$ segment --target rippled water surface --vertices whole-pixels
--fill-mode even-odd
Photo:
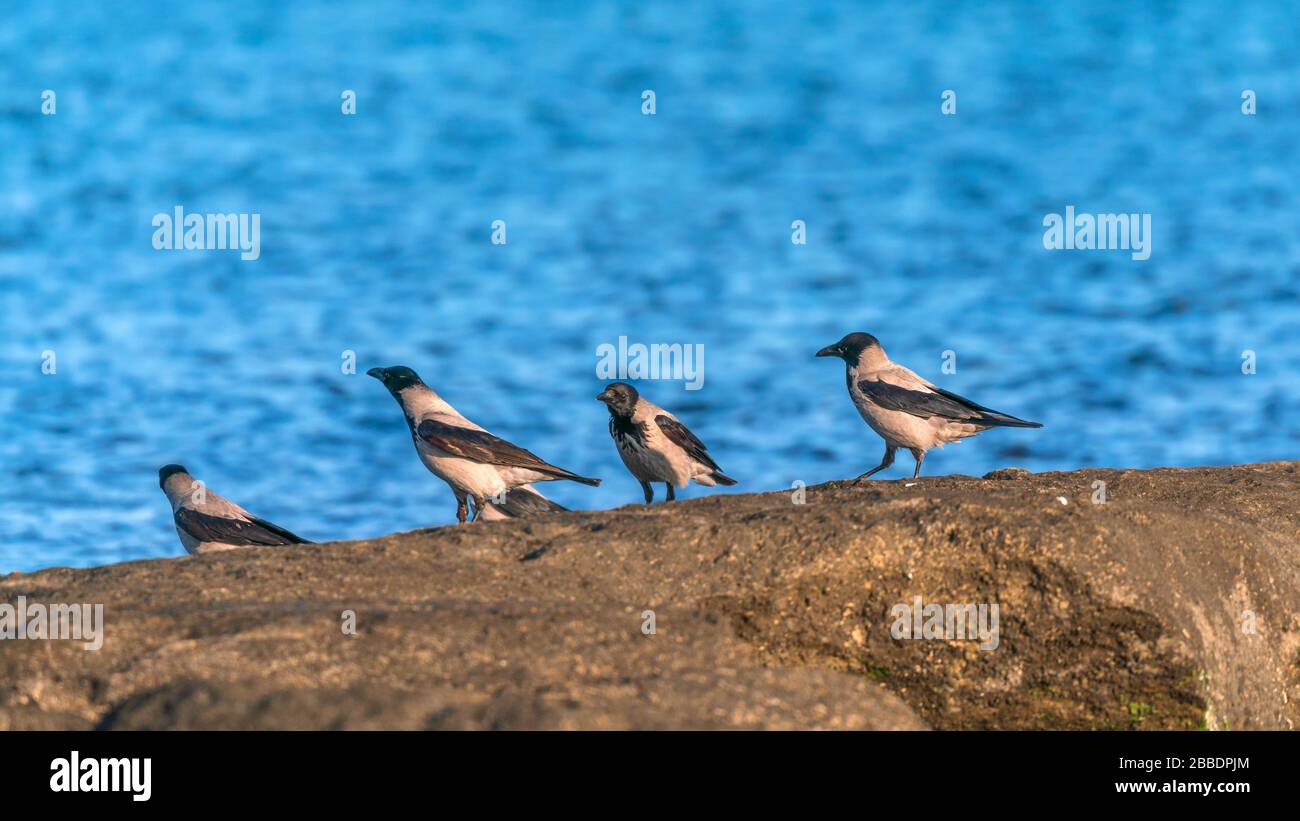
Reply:
[[[1300,225],[1300,65],[1295,7],[1202,2],[1139,4],[761,3],[710,4],[20,3],[5,7],[0,43],[0,571],[172,555],[180,552],[155,470],[181,460],[218,492],[311,539],[356,538],[452,521],[451,494],[417,462],[397,408],[365,368],[408,363],[470,417],[559,464],[607,480],[600,489],[553,484],[545,489],[567,506],[608,507],[640,500],[608,437],[595,368],[597,345],[628,340],[704,345],[704,389],[669,381],[641,385],[700,434],[744,492],[855,475],[878,461],[882,447],[849,406],[839,365],[811,354],[851,329],[875,332],[895,359],[984,404],[1047,424],[1043,431],[999,430],[930,455],[929,472],[1215,464],[1297,457],[1300,447]],[[1154,253],[1143,263],[1122,252],[1045,252],[1041,220],[1069,204],[1084,212],[1150,212]],[[154,251],[151,218],[180,204],[191,212],[259,212],[262,257],[250,263],[227,251]],[[939,114],[944,88],[958,92],[957,116]],[[40,115],[42,90],[57,91],[57,115]],[[340,114],[342,90],[357,91],[357,115]],[[807,245],[790,243],[792,220],[807,222]],[[1258,115],[1240,113],[1245,88],[1258,94]],[[641,115],[642,90],[656,91],[657,114]],[[492,221],[506,221],[507,244],[490,243]],[[358,374],[340,372],[346,350],[357,353]],[[1258,373],[1242,375],[1244,350],[1255,351]],[[57,353],[57,373],[41,374],[45,350]],[[943,351],[956,352],[956,374],[941,372]],[[887,476],[911,475],[907,457]]]

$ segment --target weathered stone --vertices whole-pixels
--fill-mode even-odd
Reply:
[[[0,729],[80,727],[345,728],[974,728],[980,727],[1291,728],[1300,720],[1300,462],[1184,470],[1082,471],[985,479],[944,477],[813,486],[799,505],[787,493],[712,496],[687,502],[440,528],[351,543],[238,551],[81,570],[57,569],[0,578],[0,599],[104,603],[106,642],[94,653],[71,641],[0,641]],[[891,609],[921,596],[926,603],[999,605],[997,649],[980,650],[975,641],[895,640]],[[356,636],[342,631],[346,610],[355,612]],[[1096,480],[1106,482],[1105,503],[1094,503]]]

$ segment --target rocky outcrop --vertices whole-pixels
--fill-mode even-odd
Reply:
[[[0,640],[0,728],[1187,728],[1292,728],[1300,718],[1300,462],[1216,468],[1031,474],[1007,469],[981,479],[958,476],[816,486],[800,492],[715,496],[687,502],[424,530],[360,542],[240,551],[80,570],[58,569],[0,578],[0,602],[91,602],[105,605],[105,642],[93,653],[72,641]],[[959,638],[895,638],[918,596],[924,604],[998,606],[996,642]]]

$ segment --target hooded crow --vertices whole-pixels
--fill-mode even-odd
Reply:
[[[867,424],[886,441],[886,448],[881,464],[858,477],[859,482],[892,465],[897,447],[908,448],[916,460],[914,478],[919,477],[925,453],[928,449],[969,437],[992,427],[1041,428],[1042,424],[1023,420],[989,409],[926,381],[911,370],[890,361],[877,339],[873,335],[858,332],[849,334],[839,341],[818,351],[817,357],[833,356],[846,361],[846,384],[852,401]]]
[[[724,474],[708,453],[705,445],[673,415],[640,396],[637,390],[626,383],[616,382],[609,385],[595,399],[606,404],[610,414],[609,429],[623,462],[642,487],[647,505],[653,501],[652,482],[665,482],[668,501],[675,500],[674,487],[686,487],[692,479],[703,486],[736,485],[737,481]]]
[[[464,523],[467,515],[467,497],[475,501],[474,520],[483,516],[490,497],[502,498],[506,508],[511,498],[506,491],[531,483],[564,479],[598,487],[600,479],[584,477],[545,462],[534,454],[492,434],[464,417],[423,382],[412,369],[402,366],[370,369],[367,374],[381,381],[402,408],[419,457],[428,469],[451,486],[457,500],[457,521]],[[539,506],[539,501],[524,494],[513,497],[519,505]],[[552,503],[537,494],[541,502]]]
[[[237,548],[312,543],[289,531],[252,515],[242,508],[200,485],[182,465],[171,464],[159,469],[159,484],[172,506],[174,523],[181,542],[189,553],[196,554]]]

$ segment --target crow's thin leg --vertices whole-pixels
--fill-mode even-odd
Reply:
[[[467,518],[468,508],[466,496],[457,496],[457,519],[458,523],[465,523]]]
[[[645,481],[641,481],[641,485],[643,490],[646,505],[652,503],[654,492],[650,483]]]
[[[914,448],[910,450],[916,461],[914,474],[913,478],[919,478],[925,453],[926,451]]]
[[[474,503],[474,512],[472,521],[478,521],[482,515],[486,504],[486,498],[477,495],[473,497]]]
[[[895,446],[886,444],[886,449],[881,464],[867,472],[859,476],[856,481],[863,481],[878,472],[891,466],[894,460],[896,448]]]
[[[666,482],[667,496],[667,501],[675,501],[675,495],[674,486],[670,483]]]

